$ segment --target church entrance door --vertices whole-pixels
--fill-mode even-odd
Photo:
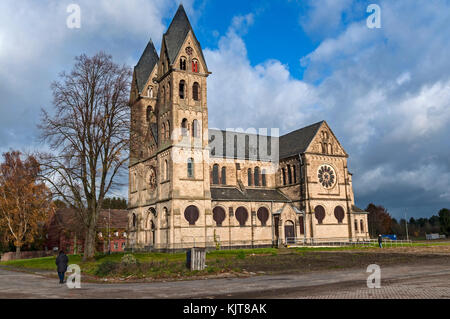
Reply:
[[[285,226],[285,236],[286,244],[291,244],[295,243],[295,232],[294,223],[291,221],[286,221]]]

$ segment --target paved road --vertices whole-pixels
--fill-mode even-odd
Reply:
[[[368,274],[365,269],[344,270],[270,276],[254,276],[246,278],[230,278],[173,282],[108,284],[82,283],[81,289],[68,289],[66,285],[59,285],[56,279],[47,278],[40,275],[11,271],[0,268],[0,298],[141,298],[158,298],[162,299],[171,298],[183,299],[190,298],[450,298],[450,266],[445,264],[433,265],[407,265],[385,267],[381,269],[381,289],[368,289],[366,285]]]

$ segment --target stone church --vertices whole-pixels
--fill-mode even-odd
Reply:
[[[131,117],[129,179],[129,246],[138,249],[173,250],[195,247],[269,247],[273,245],[307,243],[322,241],[355,241],[369,238],[367,213],[355,206],[351,175],[347,166],[348,155],[326,122],[321,121],[279,137],[272,137],[266,134],[213,130],[208,128],[207,79],[211,74],[201,48],[182,5],[181,4],[167,31],[163,36],[160,55],[156,52],[153,42],[149,42],[134,70],[130,97]]]

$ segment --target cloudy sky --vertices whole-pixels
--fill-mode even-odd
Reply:
[[[450,2],[446,0],[374,0],[368,1],[346,0],[257,0],[251,1],[183,0],[184,5],[204,52],[209,68],[213,73],[208,80],[208,102],[211,126],[220,128],[277,127],[284,133],[324,119],[328,122],[350,156],[349,167],[354,177],[354,188],[357,205],[364,208],[371,202],[385,206],[394,217],[431,216],[441,208],[450,206],[450,55]],[[180,1],[158,0],[40,0],[1,0],[0,5],[0,152],[15,149],[29,151],[44,147],[37,141],[40,108],[52,108],[50,85],[60,72],[71,68],[74,57],[83,53],[91,55],[101,50],[111,53],[116,61],[134,66],[151,37],[159,50],[161,38],[175,12]],[[66,24],[68,7],[73,2],[81,7],[81,29],[69,29]],[[367,28],[367,8],[373,2],[381,7],[381,29]]]

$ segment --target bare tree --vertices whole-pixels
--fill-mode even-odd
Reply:
[[[101,52],[92,57],[84,55],[75,58],[76,62],[70,74],[62,73],[59,80],[52,84],[54,111],[53,115],[42,109],[42,122],[39,126],[43,142],[47,142],[53,151],[49,153],[40,153],[40,160],[46,180],[51,186],[54,193],[68,204],[78,210],[85,229],[84,261],[94,257],[96,236],[95,229],[102,203],[108,191],[120,184],[117,179],[128,160],[128,151],[130,120],[130,112],[128,104],[131,70],[126,66],[120,66],[114,63],[111,56]]]

